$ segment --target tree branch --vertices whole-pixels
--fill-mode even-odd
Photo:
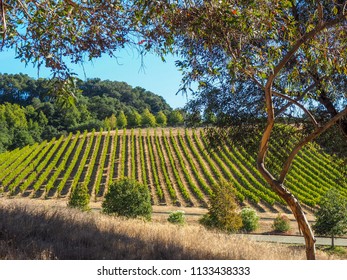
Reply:
[[[318,128],[318,124],[316,120],[313,115],[309,112],[309,110],[304,107],[306,106],[304,106],[297,101],[287,96],[276,91],[272,90],[273,95],[277,96],[288,101],[293,104],[297,106],[304,111],[304,112],[311,120],[313,124],[316,128]]]
[[[264,88],[265,94],[265,99],[268,117],[267,120],[267,125],[263,134],[260,145],[257,160],[257,165],[259,166],[264,165],[265,157],[266,153],[268,149],[268,144],[273,126],[274,126],[274,109],[272,99],[272,89],[273,83],[278,74],[302,45],[312,38],[321,31],[325,29],[333,26],[339,23],[339,22],[346,17],[344,15],[340,15],[340,16],[333,20],[325,22],[320,22],[314,29],[309,32],[304,34],[294,45],[276,66],[274,69],[273,74],[269,76],[269,77]]]
[[[316,87],[316,83],[311,84],[309,87],[308,86],[302,94],[298,96],[298,97],[294,100],[298,102],[299,101],[303,98],[304,98],[307,93],[311,90]],[[288,108],[292,105],[290,102],[288,103],[281,108],[276,112],[275,111],[275,115],[277,115],[277,116],[281,114]]]
[[[6,35],[7,29],[6,20],[6,16],[5,11],[6,13],[4,2],[3,4],[3,0],[0,0],[0,5],[2,21],[3,29],[3,39],[1,49],[4,46],[5,42]]]
[[[345,116],[347,115],[347,107],[339,113],[328,121],[325,125],[318,128],[316,130],[306,137],[296,145],[288,157],[284,165],[280,175],[279,182],[279,183],[283,183],[285,178],[294,159],[297,154],[304,145],[318,137],[320,135],[332,126],[339,120]]]
[[[276,91],[272,90],[272,94],[286,100],[302,109],[307,115],[311,120],[314,126],[318,128],[318,124],[314,117],[309,111],[308,109],[307,109],[301,104],[297,101],[299,100],[303,98],[303,97],[306,93],[299,97],[298,100],[296,100],[289,97],[283,94]],[[265,87],[253,76],[252,78],[255,83],[264,90],[265,90]],[[311,86],[315,86],[315,84],[313,84],[307,89],[304,91],[307,92],[311,87]],[[285,108],[287,109],[289,106]]]
[[[23,2],[19,0],[15,1],[22,7],[23,11],[27,16],[30,20],[32,18],[30,14],[28,12],[28,8],[24,5],[26,4],[22,3]]]

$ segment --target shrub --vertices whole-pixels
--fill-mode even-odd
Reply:
[[[185,223],[185,212],[183,211],[177,210],[179,211],[174,211],[170,213],[168,218],[167,220],[171,223],[180,225],[184,225]]]
[[[282,232],[280,233],[287,232],[290,228],[290,222],[289,218],[285,215],[278,214],[278,215],[275,219],[273,223],[273,229],[277,232]]]
[[[315,233],[320,235],[327,236],[331,236],[332,241],[331,246],[334,247],[334,240],[335,236],[343,235],[343,234],[347,233],[347,202],[346,198],[341,195],[336,189],[330,189],[324,196],[323,195],[318,203],[319,207],[315,214],[316,218],[316,222],[313,226]]]
[[[210,202],[209,212],[203,216],[203,217],[200,221],[200,223],[209,228],[216,228],[224,231],[231,232],[235,232],[239,230],[242,226],[242,221],[240,216],[237,210],[238,206],[236,202],[234,193],[231,185],[224,181],[222,181],[219,186],[215,188],[214,193],[211,197]]]
[[[90,198],[89,191],[87,186],[83,184],[78,184],[71,192],[69,196],[68,206],[73,208],[77,208],[83,211],[87,211],[90,210],[89,205]]]
[[[141,217],[147,220],[151,219],[152,208],[151,205],[150,193],[148,187],[141,183],[129,178],[121,178],[111,183],[105,196],[105,199],[102,204],[103,212],[107,214],[114,214],[119,216],[123,216],[129,218],[134,218]]]
[[[258,228],[258,224],[259,218],[255,210],[251,208],[247,207],[242,209],[241,214],[242,221],[243,227],[242,225],[242,230],[246,232],[251,232],[257,229]]]

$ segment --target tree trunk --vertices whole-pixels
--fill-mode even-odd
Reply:
[[[305,240],[306,250],[306,256],[308,260],[316,260],[315,252],[316,254],[315,244],[315,240],[313,232],[309,223],[301,206],[299,202],[292,193],[274,178],[265,168],[263,164],[258,164],[258,168],[261,173],[266,180],[272,188],[280,197],[284,199],[290,208],[296,219],[300,229],[303,235]]]
[[[332,242],[331,245],[333,249],[335,245],[334,244],[334,235],[333,233],[331,239],[332,237]]]

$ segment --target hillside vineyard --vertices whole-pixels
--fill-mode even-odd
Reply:
[[[284,203],[268,186],[256,169],[254,156],[250,155],[243,146],[225,145],[217,150],[209,150],[206,138],[202,130],[166,129],[124,129],[124,130],[77,133],[55,139],[1,154],[0,159],[0,175],[1,191],[4,195],[40,198],[66,198],[71,190],[81,182],[88,186],[92,200],[101,201],[111,180],[125,176],[133,178],[146,184],[151,190],[152,204],[157,205],[167,205],[207,207],[209,197],[220,180],[227,180],[234,189],[239,202],[255,205],[266,210],[282,211]],[[307,206],[314,207],[319,199],[329,188],[334,187],[340,190],[342,194],[347,195],[347,188],[340,180],[339,164],[326,154],[313,145],[308,145],[296,158],[286,181],[286,186]],[[280,166],[280,148],[281,143],[277,142],[269,156],[274,167]]]

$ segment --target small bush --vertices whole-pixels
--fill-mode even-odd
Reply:
[[[250,232],[254,231],[258,228],[258,224],[259,218],[255,210],[247,207],[242,209],[241,214],[242,221],[243,227],[242,225],[242,230],[246,232]]]
[[[129,178],[122,178],[111,183],[105,196],[105,199],[102,204],[103,212],[107,214],[114,214],[119,216],[123,216],[129,218],[134,218],[141,217],[147,220],[151,220],[152,209],[151,204],[150,193],[148,187],[141,183],[136,181]]]
[[[238,206],[236,202],[235,197],[232,186],[226,182],[222,181],[219,187],[216,187],[213,194],[210,199],[210,203],[209,212],[203,216],[203,217],[200,221],[201,224],[209,228],[216,228],[224,231],[231,232],[235,232],[239,230],[242,226],[242,221],[239,213],[237,212]]]
[[[185,212],[183,211],[177,210],[179,211],[174,211],[170,213],[168,218],[167,220],[171,223],[180,225],[184,225],[186,221],[185,220]]]
[[[71,192],[69,197],[68,206],[70,207],[79,209],[83,211],[87,211],[90,210],[89,204],[90,198],[89,191],[87,186],[83,184],[78,184]]]
[[[289,218],[285,215],[283,215],[279,214],[275,219],[272,227],[276,232],[280,232],[282,233],[287,232],[290,228],[290,222]]]

